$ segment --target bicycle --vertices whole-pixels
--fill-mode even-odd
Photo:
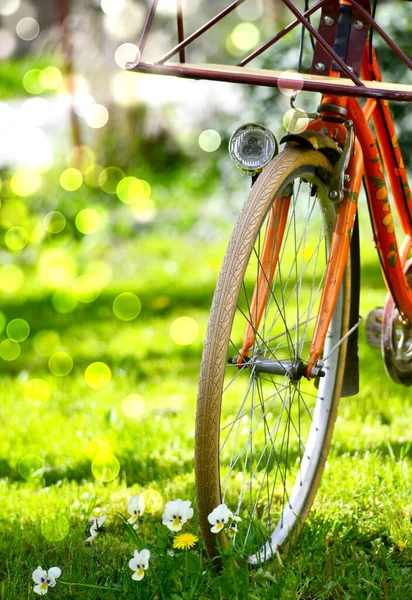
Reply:
[[[238,129],[231,138],[230,152],[237,165],[252,176],[253,185],[230,240],[216,288],[203,352],[197,408],[195,454],[196,490],[201,532],[209,557],[218,555],[218,537],[210,531],[209,513],[224,501],[242,520],[242,541],[253,565],[268,559],[294,539],[308,514],[319,485],[330,444],[340,396],[358,393],[358,354],[360,252],[357,213],[360,185],[364,182],[373,231],[388,294],[383,313],[368,320],[370,332],[381,318],[382,353],[387,372],[397,383],[412,385],[412,261],[407,259],[412,247],[412,197],[387,100],[412,101],[412,86],[383,83],[373,47],[373,30],[379,34],[410,70],[412,62],[375,21],[376,0],[371,11],[369,0],[321,0],[301,13],[290,0],[282,0],[296,19],[235,66],[185,64],[185,48],[245,0],[237,0],[192,34],[185,38],[181,0],[177,0],[178,44],[153,64],[138,61],[127,66],[132,70],[169,75],[318,91],[323,99],[303,132],[291,132],[280,141],[287,146],[276,155],[276,143],[268,129],[253,123]],[[303,27],[315,42],[311,73],[294,75],[245,67],[249,63],[298,25]],[[398,248],[383,167],[390,183],[404,239]],[[158,4],[153,0],[139,46],[142,54]],[[311,24],[310,16],[321,9],[318,32]],[[292,101],[295,123],[303,117]],[[180,63],[165,63],[179,53]],[[362,107],[358,97],[367,99]]]

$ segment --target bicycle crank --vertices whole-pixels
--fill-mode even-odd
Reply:
[[[307,366],[298,358],[292,361],[271,359],[261,356],[256,356],[239,364],[237,357],[228,357],[228,364],[237,364],[240,368],[247,367],[257,373],[265,373],[277,375],[288,375],[292,381],[297,381],[306,376],[306,372]],[[319,366],[314,365],[311,370],[311,377],[325,377],[325,372]]]

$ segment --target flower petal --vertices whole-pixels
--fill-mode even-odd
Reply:
[[[170,531],[176,532],[180,531],[182,528],[182,524],[180,520],[176,519],[174,521],[170,523],[171,522],[166,523],[166,524]]]
[[[36,594],[40,595],[44,595],[47,594],[48,589],[46,585],[46,587],[44,587],[41,585],[43,584],[34,586],[33,590]]]
[[[140,555],[144,561],[148,561],[150,557],[150,551],[147,549],[143,549],[140,553]]]
[[[105,514],[103,515],[99,518],[97,520],[97,527],[101,528],[106,519],[106,515]]]
[[[133,571],[137,571],[138,567],[137,566],[138,563],[136,558],[132,558],[131,560],[130,558],[128,565],[129,563],[129,568],[133,570]]]
[[[57,578],[61,576],[61,569],[58,567],[53,567],[48,570],[48,576],[50,576],[54,578]]]
[[[144,569],[142,568],[140,568],[137,572],[133,573],[132,578],[133,579],[139,581],[143,579],[144,577]]]
[[[40,584],[42,582],[41,580],[47,579],[47,572],[44,570],[39,566],[34,572],[33,570],[32,577],[34,582],[38,584]]]
[[[130,524],[132,524],[136,522],[138,520],[139,516],[137,513],[135,514],[134,514],[129,518],[127,522]]]
[[[220,522],[215,525],[211,528],[211,532],[215,533],[219,533],[224,527],[224,523],[220,521]]]

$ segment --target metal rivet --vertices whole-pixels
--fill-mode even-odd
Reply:
[[[325,16],[324,19],[325,24],[328,26],[332,26],[334,24],[334,20],[333,18],[329,16]]]
[[[364,23],[362,21],[358,20],[357,19],[354,23],[354,25],[355,29],[360,30],[364,27]]]
[[[319,72],[321,72],[325,69],[325,65],[322,63],[316,63],[315,66],[315,70]]]

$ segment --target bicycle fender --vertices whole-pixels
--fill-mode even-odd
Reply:
[[[311,130],[307,130],[297,134],[289,134],[283,137],[280,141],[280,143],[287,143],[293,146],[299,146],[309,148],[320,151],[326,156],[333,165],[337,162],[342,151],[338,144],[329,136],[321,131]]]

